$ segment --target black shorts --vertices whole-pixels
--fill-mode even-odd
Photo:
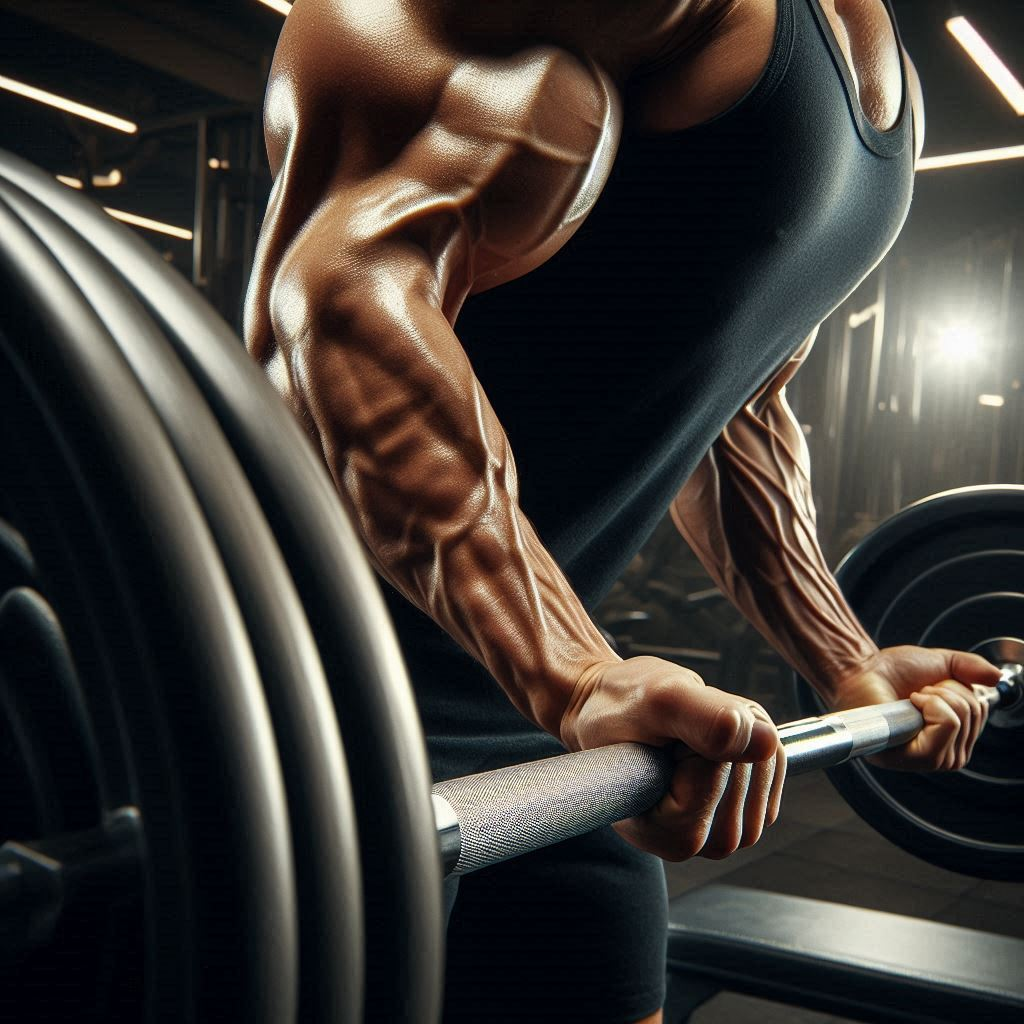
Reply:
[[[664,1000],[667,922],[667,899],[662,862],[629,846],[609,828],[468,875],[446,885],[449,913],[444,1023],[578,1021],[593,1024],[631,1024],[659,1010]]]

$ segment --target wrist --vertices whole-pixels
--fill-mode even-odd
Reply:
[[[865,635],[855,643],[845,642],[841,648],[833,648],[827,651],[816,652],[814,656],[806,659],[806,666],[797,666],[800,673],[822,698],[831,706],[841,702],[844,689],[850,681],[868,671],[879,654],[879,647]]]
[[[566,723],[573,720],[575,712],[581,705],[600,666],[622,661],[597,631],[585,644],[553,645],[556,649],[540,652],[539,656],[520,661],[510,685],[504,686],[521,712],[533,722],[565,744],[566,740]]]

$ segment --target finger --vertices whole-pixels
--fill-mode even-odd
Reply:
[[[957,716],[959,723],[959,728],[954,742],[952,746],[954,757],[951,770],[958,770],[965,765],[968,757],[968,746],[972,729],[972,710],[961,684],[948,683],[938,686],[939,694],[948,704]]]
[[[682,861],[696,855],[705,845],[719,804],[727,789],[731,773],[729,764],[710,761],[688,752],[677,764],[670,788],[654,808],[642,815],[619,823],[615,827],[616,831],[631,844],[670,861]]]
[[[971,688],[958,683],[943,684],[942,689],[949,693],[954,693],[963,706],[962,728],[959,749],[960,760],[957,768],[963,768],[970,760],[984,721],[983,703]]]
[[[765,711],[750,701],[711,687],[688,688],[682,701],[677,679],[658,680],[647,688],[646,703],[665,734],[673,735],[697,753],[713,761],[752,761],[763,760],[773,755],[778,741],[777,731]]]
[[[963,733],[962,713],[957,709],[955,696],[951,697],[947,688],[937,684],[926,688],[934,703],[933,714],[937,720],[937,734],[942,737],[940,748],[937,752],[938,761],[936,768],[942,771],[952,771],[958,769],[959,747]]]
[[[784,746],[779,743],[775,761],[774,772],[769,799],[766,822],[769,826],[774,824],[780,813],[783,790],[788,768],[787,754]]]
[[[743,835],[744,823],[744,810],[749,786],[753,769],[749,763],[741,762],[732,765],[729,782],[715,812],[710,831],[699,856],[712,860],[722,859],[734,853],[739,847]]]
[[[743,812],[743,829],[739,844],[741,849],[750,847],[760,840],[765,827],[776,768],[776,758],[753,764]]]
[[[1000,679],[1000,669],[989,661],[979,655],[967,652],[942,649],[936,649],[946,660],[948,673],[950,678],[966,685],[979,685],[994,686]]]
[[[990,717],[991,707],[984,693],[976,691],[972,691],[977,698],[980,708],[980,718],[978,728],[978,735],[975,739],[975,744],[984,730]],[[972,754],[973,752],[973,743],[972,745]]]
[[[944,770],[954,759],[953,749],[960,729],[959,717],[933,686],[928,686],[910,695],[910,699],[922,714],[926,724],[909,745],[902,760],[906,766],[928,767],[934,770]]]

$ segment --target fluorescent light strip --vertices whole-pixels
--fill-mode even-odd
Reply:
[[[94,175],[92,181],[93,187],[101,188],[116,187],[122,183],[123,177],[119,169],[114,168],[108,175]],[[65,175],[56,175],[57,180],[70,187],[79,190],[83,189],[83,183],[81,179]]]
[[[276,12],[284,16],[288,15],[293,5],[286,0],[259,0],[259,1]]]
[[[1024,87],[966,18],[959,16],[947,20],[946,25],[947,29],[1013,108],[1018,115],[1024,115]]]
[[[1018,145],[975,151],[971,151],[926,157],[921,158],[917,163],[916,170],[921,171],[1024,158],[1024,145]]]
[[[150,230],[185,240],[192,240],[194,234],[191,230],[178,227],[154,220],[111,208],[104,207],[105,212],[115,219],[134,226]]]
[[[37,88],[0,75],[0,88],[24,97],[62,110],[76,116],[96,122],[128,134],[135,134],[138,130],[138,124]]]
[[[112,208],[104,207],[105,212],[115,219],[134,226],[165,234],[177,238],[189,241],[193,239],[193,232],[188,229],[182,228]],[[75,189],[80,189],[84,186],[80,180],[69,176],[57,175],[56,178],[64,184]]]

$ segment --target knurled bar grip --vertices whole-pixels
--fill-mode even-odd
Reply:
[[[435,813],[446,875],[461,875],[612,824],[650,809],[668,789],[676,762],[669,748],[657,748],[636,743],[621,743],[503,768],[441,782],[433,787]],[[780,726],[779,734],[787,755],[787,775],[798,775],[906,743],[924,726],[922,715],[908,699],[895,702],[823,715]],[[998,688],[976,687],[975,691],[993,707],[1017,697],[1020,687],[1020,668],[1014,673],[1006,671]]]

